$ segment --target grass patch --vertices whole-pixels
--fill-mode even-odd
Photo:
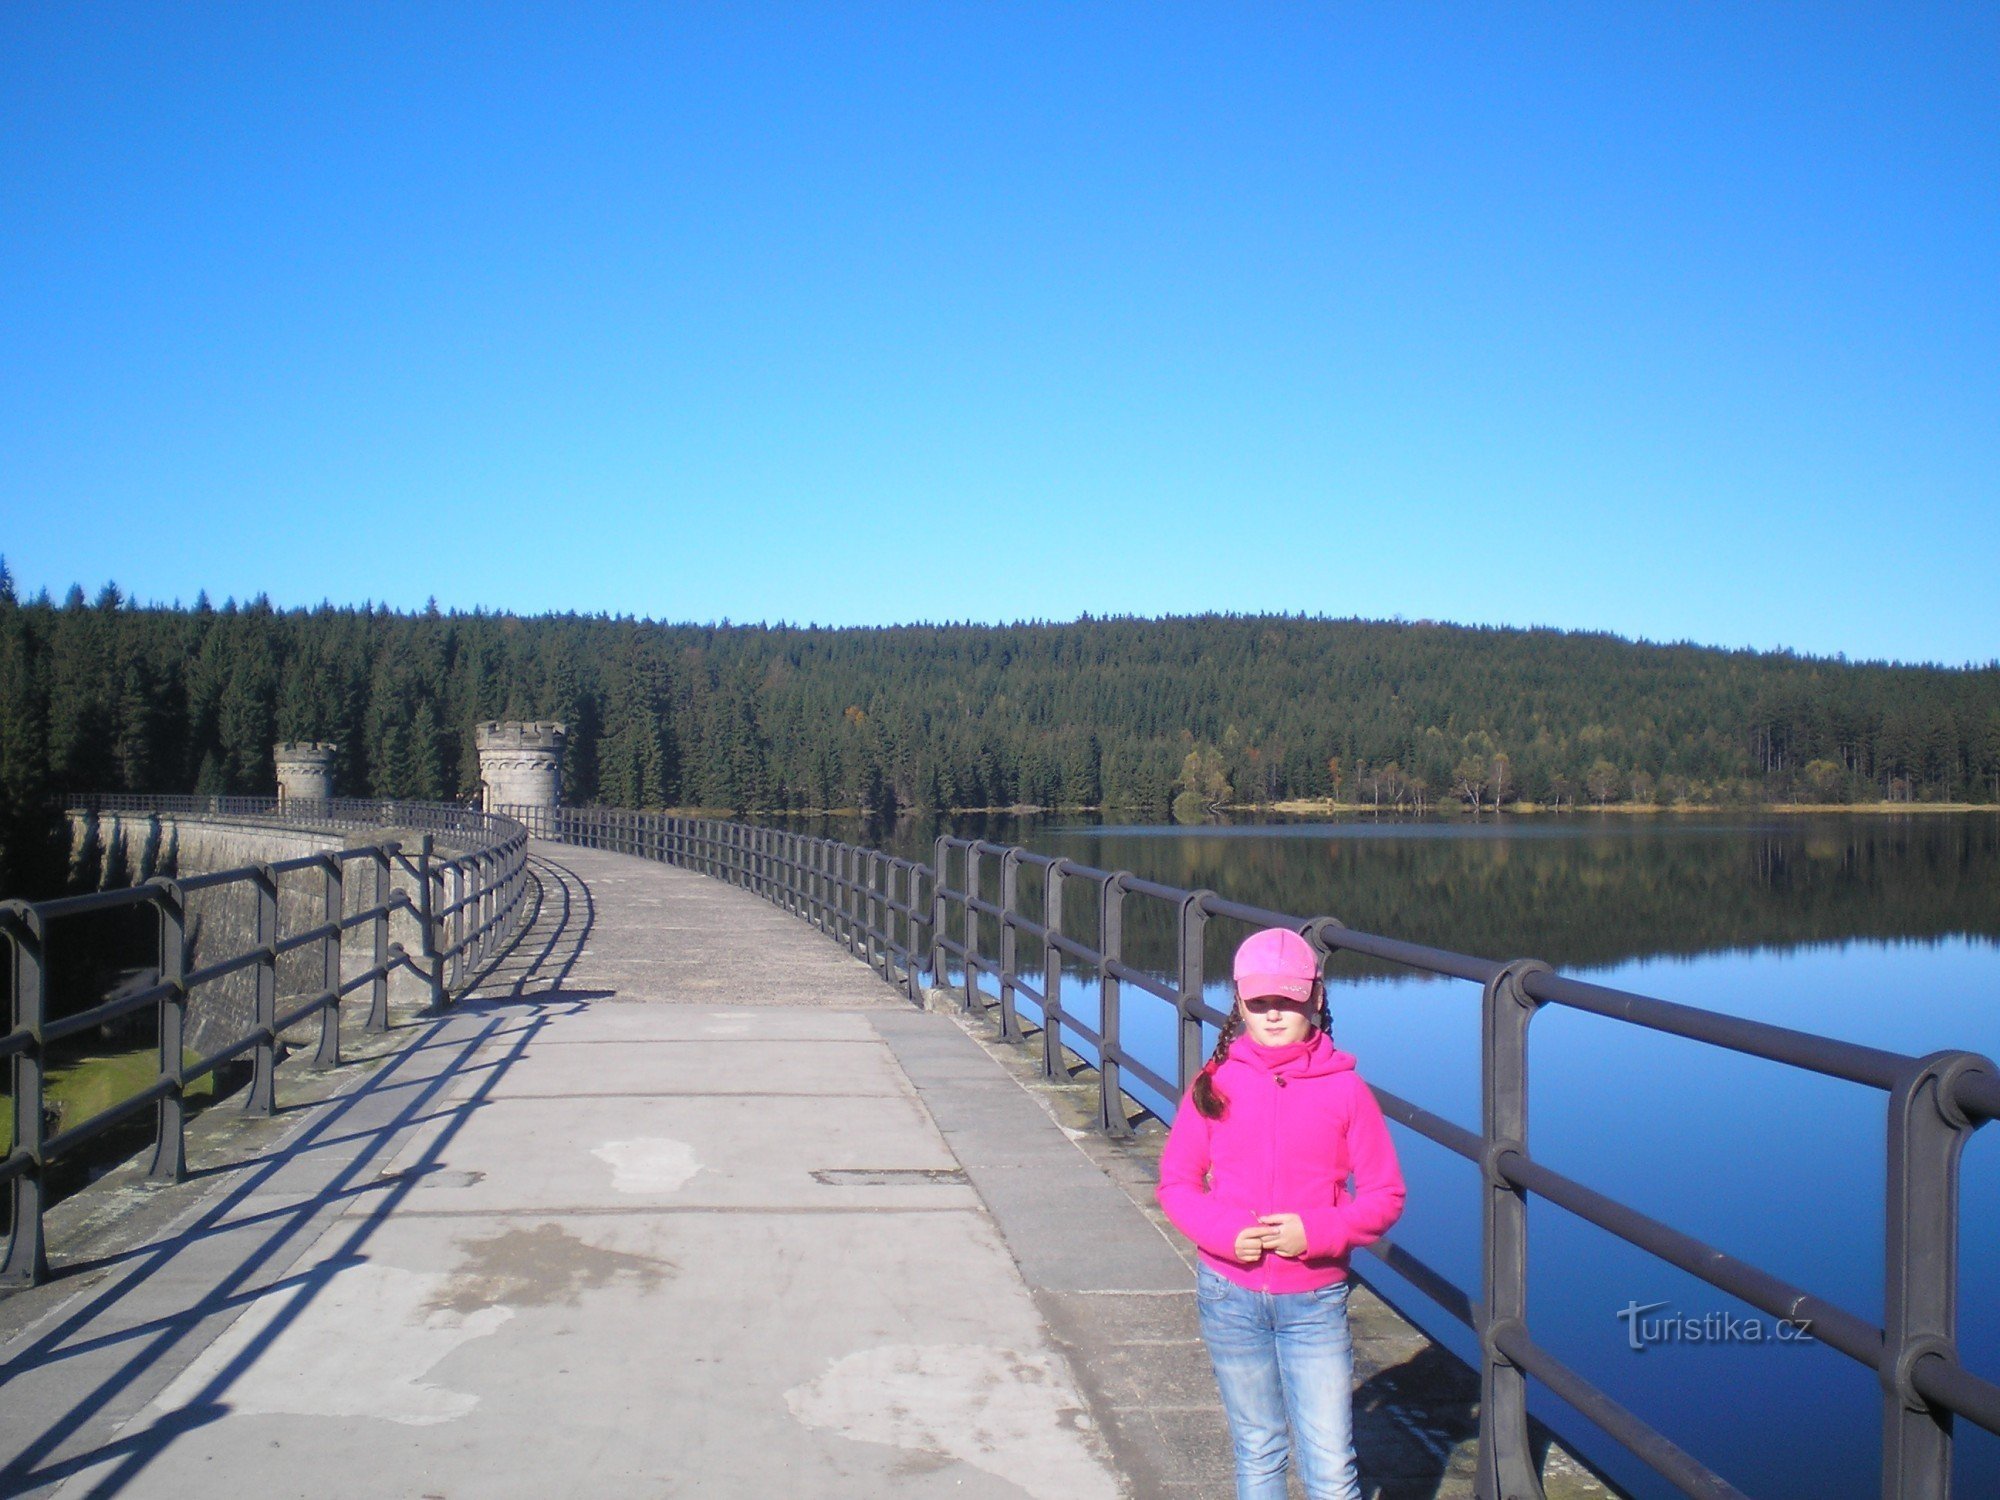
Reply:
[[[119,1053],[87,1056],[50,1068],[45,1083],[45,1101],[57,1114],[49,1133],[78,1124],[113,1106],[151,1084],[158,1074],[158,1049],[150,1046]],[[212,1072],[189,1084],[184,1097],[191,1110],[199,1109],[214,1097],[214,1077]],[[0,1158],[12,1152],[14,1144],[14,1119],[11,1096],[1,1096],[6,1102],[0,1110]],[[184,1065],[200,1061],[198,1053],[185,1051]]]

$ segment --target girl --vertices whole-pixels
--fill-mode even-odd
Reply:
[[[1199,1247],[1197,1308],[1233,1438],[1238,1500],[1284,1500],[1289,1426],[1303,1486],[1311,1500],[1358,1500],[1360,1493],[1352,1437],[1352,1353],[1347,1322],[1348,1254],[1380,1237],[1401,1214],[1406,1192],[1393,1146],[1375,1096],[1329,1039],[1324,985],[1315,951],[1295,932],[1273,928],[1249,936],[1234,956],[1236,1006],[1174,1120],[1162,1153],[1158,1199],[1167,1216]]]

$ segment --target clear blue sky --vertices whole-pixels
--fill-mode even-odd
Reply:
[[[358,601],[833,623],[1271,610],[1607,629],[1627,635],[1954,663],[2000,657],[2000,12],[1988,5],[1342,6],[45,4],[0,6],[0,547],[24,591],[116,582],[138,597]]]

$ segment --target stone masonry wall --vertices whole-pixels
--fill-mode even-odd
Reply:
[[[155,875],[186,877],[400,839],[413,860],[422,835],[386,827],[342,832],[256,820],[105,812],[71,814],[72,869],[80,883],[105,887],[131,886]],[[254,884],[243,880],[189,894],[187,915],[191,971],[251,947],[256,942]],[[244,1035],[254,1021],[255,969],[245,968],[197,987],[189,1000],[187,1045],[204,1056]],[[278,928],[281,938],[319,924],[323,898],[320,867],[281,874],[278,880]],[[281,1013],[321,987],[318,945],[308,945],[279,957],[277,988]],[[343,863],[342,912],[351,916],[375,903],[376,864],[372,859]],[[373,923],[349,929],[342,941],[341,973],[345,980],[365,971],[373,962]],[[414,1008],[429,1000],[427,980],[401,966],[390,977],[391,1005]],[[405,910],[391,917],[389,938],[415,956],[422,953],[421,925]],[[366,1016],[369,992],[363,987],[343,1002],[343,1025],[359,1025]],[[390,866],[389,885],[414,893],[414,877],[398,863]]]

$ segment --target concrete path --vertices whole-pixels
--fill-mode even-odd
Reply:
[[[982,1173],[1072,1196],[1076,1171],[1092,1172],[1103,1205],[1122,1197],[950,1019],[918,1012],[838,946],[761,901],[694,874],[563,848],[538,861],[552,899],[536,962],[459,1009],[341,1099],[305,1112],[295,1137],[257,1162],[212,1169],[177,1221],[156,1238],[10,1303],[0,1441],[4,1493],[490,1496],[719,1494],[1112,1497],[1128,1492],[998,1224],[911,1078],[964,1091],[959,1135]],[[987,1094],[1027,1107],[1032,1137],[1012,1148],[986,1136],[1020,1123],[976,1102]],[[1146,1225],[1155,1292],[1182,1276],[1173,1251]]]

